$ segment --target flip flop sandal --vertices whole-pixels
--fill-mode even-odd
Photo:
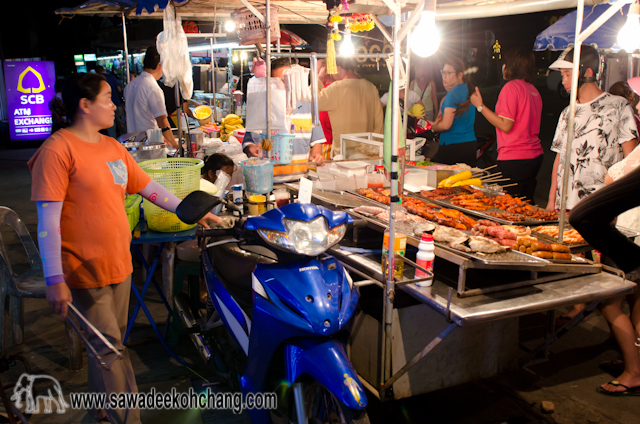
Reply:
[[[616,360],[614,361],[606,361],[599,364],[599,368],[612,376],[617,377],[624,371],[624,361],[620,360]]]
[[[597,387],[596,390],[600,393],[605,395],[614,397],[625,396],[640,396],[640,386],[635,387],[631,387],[631,388],[627,386],[622,384],[615,380],[608,383],[616,387],[622,387],[627,390],[620,392],[611,392],[602,388],[603,387]]]

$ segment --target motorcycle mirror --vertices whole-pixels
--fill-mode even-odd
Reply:
[[[180,220],[187,224],[195,224],[216,206],[221,202],[221,199],[213,196],[203,191],[198,190],[191,193],[183,199],[176,209],[176,214]]]

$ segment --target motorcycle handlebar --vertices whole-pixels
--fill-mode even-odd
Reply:
[[[234,228],[215,228],[207,229],[200,227],[196,231],[196,235],[199,237],[203,237],[226,236],[234,236]]]
[[[234,237],[240,233],[243,233],[245,224],[248,217],[244,216],[237,220],[233,228],[215,228],[207,229],[200,227],[196,230],[196,235],[199,237],[205,237],[228,236],[234,236]]]

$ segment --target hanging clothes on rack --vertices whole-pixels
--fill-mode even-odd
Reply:
[[[285,71],[283,75],[286,93],[286,101],[287,109],[291,110],[295,108],[298,101],[305,100],[311,103],[312,99],[309,83],[309,79],[310,69],[294,64],[291,68]]]

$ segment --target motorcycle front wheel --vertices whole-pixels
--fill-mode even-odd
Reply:
[[[370,421],[366,410],[356,410],[348,407],[338,399],[333,394],[317,381],[315,381],[304,385],[304,393],[305,405],[309,424],[369,424]]]

